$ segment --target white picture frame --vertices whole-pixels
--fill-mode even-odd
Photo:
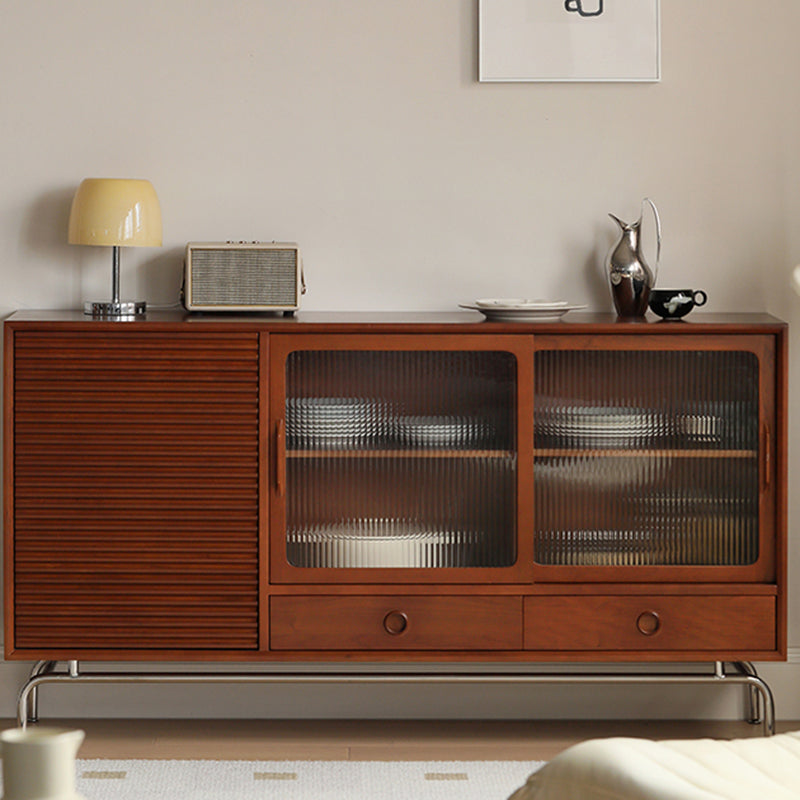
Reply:
[[[479,82],[659,82],[661,77],[660,18],[659,0],[479,0]]]

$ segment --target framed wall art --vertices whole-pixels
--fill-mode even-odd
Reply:
[[[554,82],[567,81],[656,82],[660,80],[660,19],[659,0],[479,0],[479,80],[483,82]]]

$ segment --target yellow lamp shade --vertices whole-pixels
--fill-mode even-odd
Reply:
[[[149,180],[135,179],[120,179],[90,178],[82,181],[74,196],[69,220],[68,241],[72,244],[107,246],[160,246],[162,242],[162,228],[160,206],[155,190]]]

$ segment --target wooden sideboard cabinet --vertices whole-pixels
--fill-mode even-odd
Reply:
[[[287,318],[152,313],[137,321],[100,321],[72,313],[22,312],[5,322],[5,650],[10,659],[272,662],[487,662],[760,661],[786,658],[786,326],[768,315],[693,315],[685,321],[625,323],[605,315],[570,315],[555,323],[488,323],[477,314],[387,315],[302,314]]]

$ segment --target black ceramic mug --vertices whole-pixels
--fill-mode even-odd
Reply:
[[[649,307],[657,315],[667,320],[681,318],[688,314],[695,306],[703,306],[707,301],[707,294],[702,290],[676,289],[653,289],[650,294],[649,301]]]

